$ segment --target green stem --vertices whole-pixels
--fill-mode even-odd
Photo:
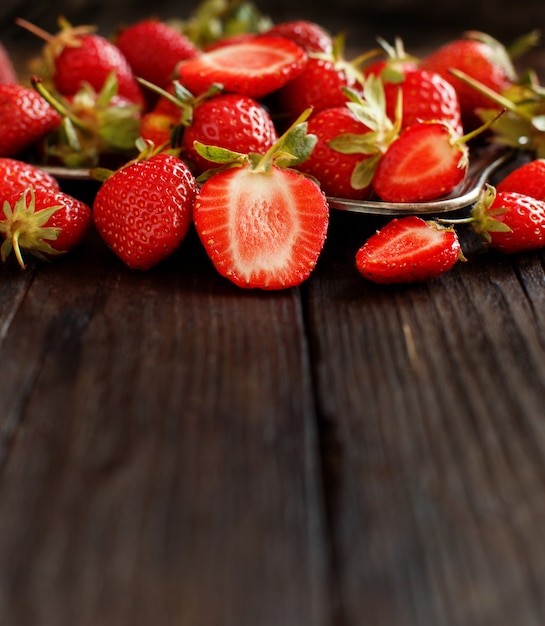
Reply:
[[[41,79],[35,76],[31,76],[31,84],[36,91],[63,117],[68,118],[74,125],[82,130],[93,133],[93,129],[76,116],[60,101],[53,97],[43,84]]]

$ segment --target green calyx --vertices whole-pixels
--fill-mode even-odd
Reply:
[[[71,102],[47,89],[42,80],[34,76],[31,81],[33,87],[63,118],[60,127],[49,134],[45,141],[45,150],[47,157],[59,160],[64,166],[72,168],[97,166],[102,154],[120,154],[129,159],[135,152],[135,142],[140,132],[139,107],[135,105],[116,105],[114,99],[118,92],[118,83],[113,71],[106,79],[102,88],[97,94],[90,85],[84,84],[74,96]]]
[[[471,221],[472,227],[476,233],[482,236],[485,241],[489,242],[491,238],[489,233],[494,232],[511,232],[510,227],[501,221],[496,219],[496,216],[506,213],[508,209],[501,207],[493,209],[490,208],[496,197],[496,189],[492,186],[487,184],[478,200],[471,211]]]
[[[201,49],[226,37],[246,33],[261,33],[272,26],[272,20],[261,12],[253,2],[242,0],[204,0],[198,4],[196,9],[187,20],[172,20],[168,23],[183,33]]]
[[[211,169],[203,173],[197,180],[201,183],[208,179],[217,171],[233,167],[249,166],[253,171],[260,172],[269,171],[273,165],[284,168],[289,168],[297,166],[308,158],[316,145],[317,139],[316,135],[308,133],[307,119],[313,110],[309,108],[303,112],[284,134],[280,136],[273,146],[264,154],[252,153],[248,154],[240,153],[216,146],[209,146],[198,142],[194,143],[195,150],[204,158],[220,165],[215,169]]]
[[[49,242],[56,240],[61,232],[60,228],[50,227],[46,225],[52,215],[62,208],[60,205],[36,211],[34,188],[30,185],[12,206],[8,201],[4,201],[3,208],[4,219],[0,220],[0,232],[5,238],[0,248],[0,255],[4,263],[13,250],[21,268],[25,269],[26,265],[23,259],[22,250],[26,251],[41,260],[46,260],[52,256],[62,254],[62,252],[53,248]]]
[[[364,81],[362,95],[350,89],[343,89],[348,99],[346,105],[355,117],[362,125],[362,133],[350,133],[339,135],[327,144],[333,149],[344,154],[361,154],[365,156],[355,167],[351,176],[351,184],[354,189],[363,189],[370,185],[380,158],[399,134],[401,129],[402,109],[401,90],[396,105],[395,119],[391,121],[386,112],[386,104],[383,81],[380,77],[371,75]]]
[[[461,71],[452,69],[451,73],[468,85],[489,99],[496,107],[480,109],[476,112],[483,121],[490,122],[497,115],[499,107],[505,111],[500,119],[495,120],[491,128],[494,142],[500,144],[533,153],[540,158],[545,158],[545,88],[540,85],[534,72],[526,72],[518,81],[501,93],[496,92]]]

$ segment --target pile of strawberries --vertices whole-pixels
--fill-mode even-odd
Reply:
[[[238,32],[203,41],[179,24],[150,19],[128,25],[108,39],[90,27],[59,21],[59,32],[53,36],[20,19],[19,24],[45,40],[41,64],[28,85],[18,82],[5,49],[0,56],[0,224],[3,261],[13,252],[23,268],[25,252],[46,260],[74,248],[93,225],[107,246],[130,268],[145,270],[157,265],[180,246],[192,225],[218,272],[243,288],[282,289],[299,285],[310,276],[323,248],[329,227],[329,197],[402,203],[431,201],[455,191],[467,175],[473,142],[494,141],[531,152],[532,161],[494,188],[488,185],[464,222],[470,222],[488,246],[509,253],[545,246],[545,155],[543,119],[545,112],[544,91],[532,71],[518,77],[506,47],[483,33],[467,33],[420,59],[406,53],[400,39],[392,45],[379,39],[377,47],[354,59],[346,59],[343,36],[334,37],[318,24],[303,20],[273,24],[262,21]],[[375,282],[406,282],[437,277],[464,258],[453,221],[425,220],[415,216],[394,219],[360,247],[354,265],[362,275]],[[57,181],[43,168],[49,164],[88,169],[101,184],[91,207],[62,192]]]

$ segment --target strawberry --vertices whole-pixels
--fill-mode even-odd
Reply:
[[[23,259],[22,250],[40,259],[45,260],[70,251],[80,244],[92,224],[92,212],[87,204],[63,192],[36,187],[30,185],[22,194],[15,192],[9,200],[3,202],[3,211],[0,215],[0,232],[5,238],[0,250],[2,260],[5,261],[13,249],[20,266],[24,269],[26,265]]]
[[[449,125],[441,122],[417,123],[401,131],[400,135],[390,145],[378,163],[372,183],[374,191],[380,199],[389,202],[423,202],[438,198],[451,192],[465,179],[469,161],[469,150],[465,142],[465,137],[459,138]]]
[[[173,81],[168,91],[157,90],[162,95],[154,110],[144,116],[141,128],[142,138],[153,141],[155,145],[168,144],[175,148],[181,147],[181,156],[190,166],[194,174],[198,175],[214,165],[199,154],[194,148],[195,141],[220,147],[236,152],[264,154],[278,139],[275,125],[267,109],[256,100],[247,96],[231,93],[222,93],[218,85],[212,85],[207,93],[195,97],[177,81]]]
[[[199,104],[194,108],[191,120],[184,130],[182,141],[182,157],[190,164],[195,174],[200,174],[209,168],[215,166],[212,162],[202,157],[194,148],[195,141],[228,149],[237,152],[263,154],[272,147],[278,138],[275,126],[267,110],[255,100],[246,96],[235,94],[220,94]]]
[[[167,23],[156,19],[144,19],[121,30],[116,38],[115,43],[129,63],[135,75],[161,87],[166,88],[173,77],[177,64],[182,61],[196,56],[201,52],[186,35]]]
[[[197,57],[181,63],[178,68],[178,79],[191,92],[196,95],[204,93],[214,84],[222,84],[226,92],[234,92],[258,99],[277,90],[302,71],[307,61],[307,55],[301,47],[284,37],[263,35],[255,37],[243,42],[225,46],[203,53]]]
[[[312,273],[325,241],[329,218],[329,210],[325,196],[315,181],[288,167],[303,160],[314,145],[314,138],[306,133],[306,125],[296,122],[265,156],[256,159],[249,156],[211,147],[198,146],[211,160],[224,161],[226,167],[210,174],[201,186],[194,208],[194,221],[200,240],[218,272],[240,288],[283,289],[300,285]]]
[[[175,116],[155,110],[152,110],[142,115],[140,123],[140,135],[146,142],[151,143],[157,147],[171,145],[171,138],[173,131],[180,125],[179,115]]]
[[[206,45],[203,49],[206,52],[210,52],[216,49],[237,44],[245,43],[249,41],[254,39],[259,33],[247,32],[242,32],[223,37]]]
[[[490,99],[462,81],[451,73],[452,69],[459,70],[494,91],[501,92],[511,86],[516,81],[516,73],[511,60],[503,44],[485,33],[470,31],[461,38],[452,40],[438,48],[422,59],[419,65],[420,69],[439,73],[454,86],[458,94],[465,128],[469,130],[479,124],[476,109],[483,108],[490,108],[494,105]]]
[[[345,105],[346,99],[343,89],[348,88],[357,91],[361,91],[363,78],[353,62],[346,60],[344,53],[344,40],[341,36],[334,39],[333,51],[328,54],[320,54],[316,56],[309,56],[308,60],[302,71],[278,91],[278,105],[280,112],[287,116],[288,120],[293,121],[307,108],[312,107],[314,114],[325,109]]]
[[[268,29],[265,34],[270,35],[287,37],[303,48],[308,53],[322,53],[331,54],[333,47],[333,40],[330,34],[320,25],[314,22],[306,20],[293,20],[277,23]]]
[[[336,197],[358,199],[366,198],[370,195],[372,178],[381,156],[399,133],[399,124],[392,121],[386,114],[382,81],[371,74],[366,80],[363,89],[363,97],[353,92],[347,92],[348,101],[341,107],[334,107],[320,111],[309,119],[307,131],[317,137],[316,146],[308,158],[299,165],[300,170],[319,179],[322,188],[327,195]]]
[[[408,283],[433,279],[451,269],[458,260],[464,260],[458,237],[452,227],[444,227],[433,221],[427,221],[415,216],[394,219],[389,222],[367,240],[356,254],[356,268],[366,278],[377,283]]]
[[[78,92],[84,83],[88,83],[96,92],[100,92],[112,71],[117,79],[118,93],[143,109],[145,103],[141,89],[136,80],[130,65],[120,49],[103,36],[94,33],[94,27],[90,26],[73,27],[61,18],[59,32],[54,36],[23,20],[17,20],[18,24],[26,28],[46,41],[43,56],[48,72],[55,87],[62,96],[71,96]]]
[[[497,191],[494,187],[487,185],[480,198],[471,211],[471,216],[467,221],[471,222],[473,228],[492,249],[509,254],[539,249],[545,246],[545,201],[520,193],[508,191]]]
[[[382,72],[386,102],[386,110],[389,117],[394,118],[399,90],[402,95],[402,127],[410,126],[419,121],[441,121],[449,124],[459,135],[463,135],[461,109],[457,93],[451,83],[437,73],[416,68],[397,71],[395,75]]]
[[[328,196],[357,199],[363,199],[369,196],[370,190],[370,185],[367,181],[361,186],[353,187],[352,178],[355,168],[361,163],[368,160],[371,155],[361,153],[343,153],[331,147],[331,142],[344,135],[362,136],[370,132],[369,128],[363,124],[347,107],[343,106],[326,109],[319,112],[309,120],[308,131],[317,137],[317,143],[312,153],[299,167],[300,171],[319,179],[321,188]]]
[[[2,207],[4,201],[18,195],[19,197],[31,184],[35,190],[40,189],[44,189],[54,191],[60,191],[60,186],[56,178],[44,170],[34,165],[18,160],[10,158],[0,158],[0,207]]]
[[[11,84],[0,85],[0,157],[15,157],[19,155],[25,150],[31,147],[48,133],[60,125],[62,119],[58,112],[34,90],[23,85]]]
[[[365,62],[361,70],[365,78],[371,75],[382,78],[384,81],[393,82],[399,82],[404,72],[413,70],[418,68],[419,59],[416,57],[407,53],[401,38],[396,38],[395,43],[393,46],[381,38],[377,38],[384,55],[375,60],[374,55],[369,55],[369,59]]]
[[[0,84],[18,84],[17,75],[15,69],[10,56],[7,50],[4,45],[0,41]]]
[[[92,168],[107,161],[124,162],[137,155],[135,144],[139,136],[141,114],[138,106],[117,93],[117,80],[112,72],[107,78],[100,92],[96,93],[89,84],[84,83],[76,94],[64,97],[50,93],[40,79],[35,76],[31,78],[31,83],[35,90],[55,108],[62,116],[62,122],[55,131],[48,134],[41,146],[43,154],[41,161],[59,163],[67,167]]]
[[[496,186],[497,192],[515,192],[533,197],[537,199],[545,201],[545,159],[534,159],[517,167],[501,180]]]
[[[132,269],[146,270],[156,265],[176,250],[184,239],[190,227],[192,210],[197,188],[194,177],[182,160],[175,156],[164,153],[153,153],[149,156],[143,154],[136,160],[119,169],[104,180],[95,197],[93,208],[95,223],[99,235],[122,262]]]

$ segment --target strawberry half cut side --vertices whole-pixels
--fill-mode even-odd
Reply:
[[[307,54],[299,45],[284,37],[262,35],[243,42],[224,46],[201,54],[197,57],[181,63],[178,68],[178,76],[181,83],[194,94],[198,95],[204,93],[215,83],[222,84],[225,91],[238,93],[258,99],[279,89],[302,70],[308,59]]]
[[[452,130],[448,125],[441,123],[417,123],[404,130],[390,146],[380,160],[373,179],[373,187],[375,192],[382,200],[390,202],[423,202],[438,198],[451,192],[464,180],[467,171],[469,156],[469,150],[466,145]]]
[[[415,215],[392,220],[368,239],[356,254],[356,268],[366,278],[377,283],[408,283],[433,279],[450,269],[459,260],[465,260],[461,248],[457,235],[452,227],[445,228],[433,221],[427,221]]]
[[[328,205],[323,193],[315,182],[295,171],[274,166],[266,171],[246,167],[228,169],[213,176],[203,184],[195,204],[194,219],[198,234],[217,271],[241,288],[283,289],[298,285],[309,276],[316,263],[325,241],[328,223]]]

